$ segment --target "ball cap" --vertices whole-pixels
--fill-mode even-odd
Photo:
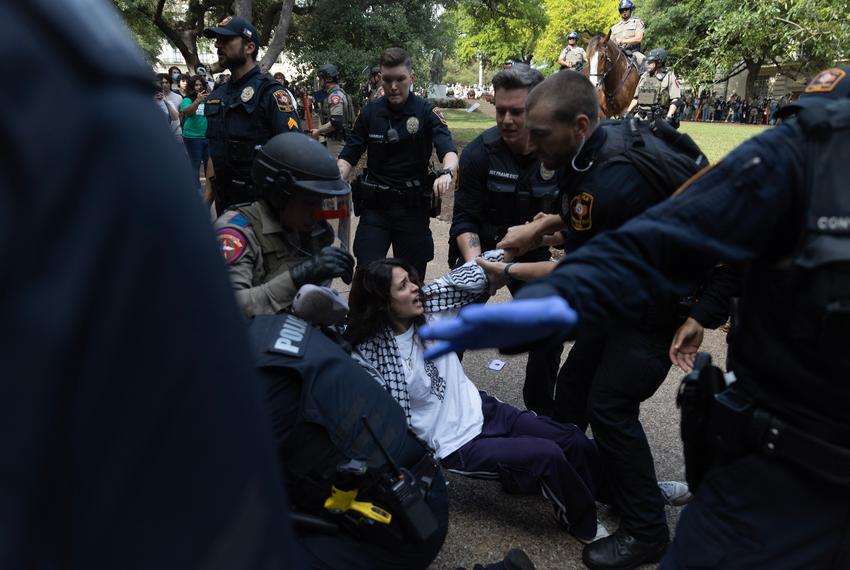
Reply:
[[[254,43],[259,47],[261,44],[261,38],[255,27],[249,22],[243,18],[238,16],[228,16],[215,27],[205,29],[203,33],[204,37],[209,38],[228,38],[240,36]]]

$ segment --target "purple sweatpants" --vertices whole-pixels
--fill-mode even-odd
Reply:
[[[583,539],[592,539],[596,533],[597,518],[595,501],[602,479],[598,464],[598,454],[594,443],[573,424],[562,423],[518,409],[480,391],[484,419],[482,433],[453,453],[441,460],[442,465],[450,471],[466,476],[499,480],[508,493],[531,495],[541,492],[553,505],[557,519],[569,528],[574,535]]]

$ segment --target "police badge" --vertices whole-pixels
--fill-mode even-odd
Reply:
[[[242,101],[246,103],[252,99],[254,94],[254,90],[252,86],[246,86],[242,91],[240,97]]]
[[[406,130],[411,134],[415,134],[419,129],[419,121],[417,117],[409,117],[406,122]]]

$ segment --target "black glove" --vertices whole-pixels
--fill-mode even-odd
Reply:
[[[336,247],[326,246],[319,253],[291,267],[289,272],[295,286],[299,288],[306,283],[319,284],[332,278],[339,277],[347,284],[351,283],[353,275],[354,259],[348,252]]]

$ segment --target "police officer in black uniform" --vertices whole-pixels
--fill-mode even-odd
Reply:
[[[467,145],[461,158],[459,182],[455,197],[453,218],[450,230],[449,265],[453,266],[473,259],[485,251],[494,249],[509,227],[529,222],[539,213],[549,210],[558,192],[558,178],[555,171],[547,169],[533,152],[525,125],[525,100],[530,90],[543,81],[543,75],[526,64],[517,63],[495,75],[492,80],[497,125],[487,130]],[[523,393],[526,407],[542,415],[552,415],[554,385],[562,347],[543,351],[533,351],[529,356]],[[518,262],[546,261],[551,258],[548,246],[541,246],[511,261]],[[523,283],[505,275],[509,288],[513,295]]]
[[[352,134],[340,155],[338,163],[342,177],[347,179],[363,153],[368,150],[367,175],[353,185],[355,213],[360,216],[353,249],[359,265],[385,257],[391,244],[395,256],[405,259],[423,276],[428,261],[433,260],[434,246],[429,224],[430,214],[437,215],[438,198],[450,189],[458,162],[458,156],[445,120],[439,110],[425,100],[411,92],[414,79],[409,53],[398,47],[385,50],[380,60],[385,95],[364,108],[356,121]],[[435,179],[428,172],[433,146],[444,167],[434,171]]]
[[[594,568],[627,566],[659,558],[670,538],[664,509],[665,499],[658,486],[652,455],[639,419],[639,404],[653,395],[670,368],[668,349],[675,332],[684,320],[677,297],[671,295],[643,308],[642,313],[632,321],[622,320],[604,331],[581,329],[557,379],[554,410],[554,419],[592,428],[611,489],[613,504],[622,512],[618,534],[592,543],[585,548],[586,560]],[[637,123],[608,122],[600,125],[594,91],[589,81],[578,73],[558,73],[536,88],[529,96],[527,106],[528,129],[538,148],[538,155],[550,168],[563,167],[562,216],[549,216],[513,229],[499,245],[513,248],[526,231],[534,236],[536,229],[551,222],[549,233],[567,224],[563,235],[567,259],[602,232],[613,230],[666,197],[697,168],[696,162],[663,190],[643,173],[634,160],[625,159],[623,152],[633,146],[631,127],[637,128]],[[594,552],[604,552],[620,536],[628,537],[628,546],[613,556],[595,556]],[[641,148],[647,148],[655,139],[643,139]],[[633,136],[654,137],[643,129]],[[540,125],[539,116],[550,117],[547,125]],[[536,112],[538,121],[530,122]]]
[[[29,105],[20,106],[17,94],[3,90],[0,122],[10,144],[0,167],[0,234],[4,243],[0,311],[3,316],[0,447],[4,454],[0,491],[0,568],[200,568],[205,567],[290,569],[303,567],[287,516],[287,505],[244,329],[212,238],[207,214],[200,205],[181,149],[151,101],[155,88],[150,68],[110,1],[70,3],[59,8],[53,0],[33,0],[4,6],[3,54],[18,54],[0,64],[7,78],[33,68]],[[70,112],[47,115],[42,111],[55,101],[57,85]],[[62,144],[45,145],[45,132],[61,133]],[[90,78],[106,76],[109,82],[93,82]]]
[[[317,328],[293,314],[254,317],[249,328],[258,366],[266,382],[267,402],[302,547],[311,568],[391,569],[426,568],[436,556],[447,534],[448,506],[445,481],[430,449],[409,430],[403,410],[379,383],[345,351],[332,331]]]
[[[256,148],[278,133],[300,130],[297,113],[293,108],[286,89],[267,74],[262,73],[256,61],[261,39],[256,29],[245,19],[237,16],[225,18],[218,26],[204,30],[204,37],[214,38],[220,66],[230,71],[230,80],[216,88],[206,99],[205,112],[208,121],[207,136],[215,174],[213,185],[216,208],[220,215],[233,204],[252,202],[256,197],[251,180],[250,171]]]
[[[675,196],[575,252],[548,277],[522,291],[522,296],[566,300],[577,310],[580,329],[610,328],[615,318],[639,314],[647,299],[685,291],[715,259],[746,266],[738,323],[730,334],[728,364],[735,377],[730,388],[707,392],[701,441],[685,439],[685,447],[701,446],[702,471],[694,472],[688,463],[688,478],[701,479],[694,501],[682,512],[674,543],[661,563],[661,569],[707,567],[738,569],[801,568],[838,569],[850,567],[850,537],[846,531],[850,513],[850,351],[850,216],[846,188],[850,150],[850,66],[827,69],[814,78],[798,101],[782,111],[798,115],[746,142],[682,188]],[[510,325],[497,314],[506,306],[482,307],[476,323],[445,323],[446,333],[422,331],[423,336],[452,339],[455,347],[504,345],[508,342],[481,342],[481,335]],[[513,334],[539,340],[547,332],[535,324]],[[461,339],[449,331],[463,331]]]

